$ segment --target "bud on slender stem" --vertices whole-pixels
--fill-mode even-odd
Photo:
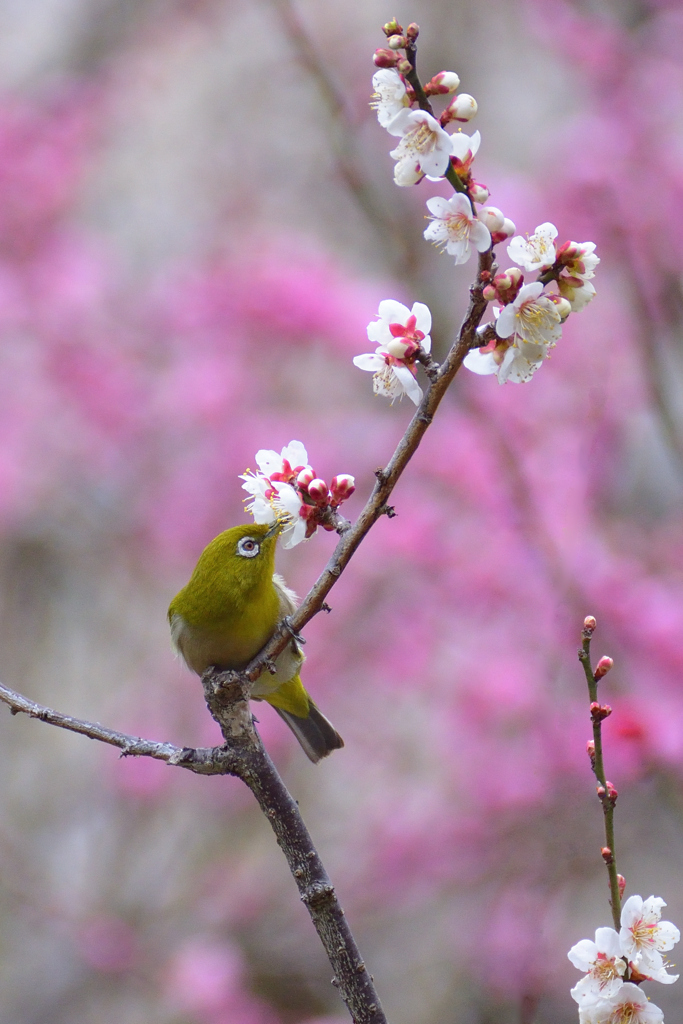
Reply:
[[[596,681],[605,676],[613,666],[613,659],[607,656],[600,657],[600,659],[596,667],[594,674]]]

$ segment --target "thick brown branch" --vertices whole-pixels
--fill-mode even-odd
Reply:
[[[178,747],[172,744],[148,740],[112,730],[101,725],[76,718],[39,704],[0,684],[0,700],[8,706],[12,714],[24,713],[31,717],[52,725],[104,742],[121,750],[123,756],[145,756],[164,761],[173,766],[182,767],[200,774],[236,774],[234,756],[230,750],[224,747],[212,748],[200,748]]]
[[[355,1024],[387,1024],[380,1002],[329,878],[301,816],[298,806],[287,790],[258,737],[240,679],[235,673],[207,674],[202,679],[209,709],[222,729],[227,744],[213,748],[184,748],[128,735],[59,712],[36,703],[16,692],[0,685],[0,700],[8,705],[12,714],[23,713],[47,723],[107,743],[120,749],[123,756],[148,756],[200,774],[228,774],[240,778],[251,790],[272,827],[289,865],[304,903],[327,953],[335,975],[333,980]]]
[[[241,777],[251,790],[272,827],[294,877],[300,894],[327,954],[334,972],[333,982],[347,1006],[354,1024],[387,1024],[371,975],[367,970],[329,877],[316,850],[296,804],[286,788],[259,739],[245,756],[246,767]]]

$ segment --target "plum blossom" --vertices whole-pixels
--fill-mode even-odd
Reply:
[[[583,281],[591,280],[595,275],[595,270],[600,261],[595,252],[596,244],[591,242],[579,243],[570,241],[563,244],[557,251],[556,257],[558,263],[562,265],[564,272]]]
[[[378,320],[370,322],[367,329],[368,338],[378,345],[376,352],[364,354],[354,357],[353,362],[357,367],[374,373],[373,388],[375,393],[391,398],[392,402],[406,394],[417,406],[422,399],[422,391],[415,378],[416,372],[415,360],[419,350],[429,354],[431,347],[431,312],[425,304],[415,302],[411,310],[397,300],[382,300],[378,310]]]
[[[617,993],[624,983],[622,977],[626,969],[626,963],[623,957],[618,933],[612,928],[603,927],[596,930],[595,941],[584,939],[572,947],[567,956],[574,966],[587,973],[570,992],[572,996],[579,1005],[587,1000],[591,1003],[597,999],[609,999]]]
[[[585,1001],[579,1006],[579,1024],[661,1024],[663,1017],[661,1009],[650,1002],[645,994],[634,984],[626,981],[611,999],[601,999],[595,1002]]]
[[[522,287],[514,301],[503,308],[496,322],[496,332],[500,338],[506,339],[512,336],[519,347],[527,346],[527,359],[546,358],[548,349],[554,346],[561,335],[560,314],[552,299],[542,294],[543,286],[539,281]]]
[[[453,158],[456,172],[463,179],[467,178],[470,174],[471,166],[480,146],[481,138],[479,131],[474,132],[473,136],[469,136],[459,130],[449,137],[451,142],[451,155]]]
[[[396,136],[401,136],[401,140],[396,148],[390,152],[390,156],[397,162],[394,173],[395,183],[401,185],[414,184],[426,174],[434,178],[441,178],[447,171],[452,150],[452,138],[432,115],[422,110],[412,110],[404,109],[395,116],[386,127],[389,133]]]
[[[550,267],[555,263],[556,255],[554,240],[558,233],[557,228],[551,223],[547,222],[537,227],[533,235],[525,239],[520,235],[513,238],[507,249],[509,257],[526,271],[544,270]]]
[[[667,905],[663,899],[652,896],[645,900],[635,894],[625,901],[622,909],[620,939],[623,954],[633,963],[639,973],[665,983],[670,983],[676,980],[678,976],[666,975],[666,962],[661,953],[670,950],[680,940],[680,931],[669,921],[660,921],[662,908]]]
[[[244,481],[242,486],[253,498],[246,506],[258,524],[269,524],[277,522],[281,525],[280,538],[283,548],[292,548],[314,534],[319,525],[328,530],[335,529],[334,521],[330,521],[330,509],[335,510],[352,495],[355,489],[355,478],[348,474],[339,474],[334,477],[329,488],[308,463],[308,455],[303,443],[293,440],[279,454],[272,450],[259,450],[255,456],[259,472],[248,471],[239,477]]]
[[[457,193],[447,200],[441,197],[433,197],[427,200],[427,206],[432,216],[431,222],[424,231],[424,237],[428,240],[445,247],[448,254],[454,256],[456,264],[464,263],[470,258],[472,245],[481,253],[491,246],[491,235],[489,230],[481,220],[474,214],[469,200],[463,193]]]
[[[508,382],[519,383],[528,381],[542,364],[544,358],[543,354],[533,359],[530,352],[523,353],[516,346],[510,346],[505,342],[497,344],[493,349],[486,348],[470,350],[463,361],[463,365],[472,372],[481,375],[495,374],[500,384]]]
[[[374,74],[372,80],[374,91],[370,106],[376,110],[379,124],[386,128],[394,118],[398,114],[405,108],[411,106],[404,81],[395,69],[381,69]]]

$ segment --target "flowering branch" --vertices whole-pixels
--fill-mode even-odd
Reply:
[[[282,624],[270,640],[241,674],[246,682],[253,682],[259,677],[269,661],[273,661],[285,648],[290,641],[292,631],[298,634],[313,617],[323,609],[326,598],[370,529],[387,510],[388,499],[426,432],[443,397],[476,340],[476,332],[487,305],[482,292],[495,270],[491,249],[480,254],[477,277],[470,291],[470,302],[458,335],[442,365],[438,368],[430,366],[430,382],[416,411],[388,464],[376,472],[376,482],[372,492],[355,523],[346,527],[330,559],[318,579],[287,623]]]
[[[600,705],[598,701],[598,681],[612,668],[612,659],[605,657],[601,658],[594,672],[591,666],[590,650],[591,640],[597,623],[593,616],[587,616],[582,631],[582,646],[578,655],[584,670],[588,686],[593,733],[593,740],[587,745],[592,768],[598,782],[597,792],[603,808],[605,829],[605,845],[601,851],[608,870],[610,889],[610,900],[615,928],[620,928],[621,902],[620,879],[623,884],[623,878],[617,873],[614,830],[614,810],[618,794],[616,788],[606,778],[604,766],[601,726],[603,720],[611,714],[612,710],[609,705]]]
[[[580,1024],[663,1024],[662,1010],[650,1002],[639,986],[648,980],[671,985],[679,976],[669,974],[663,952],[671,949],[680,940],[680,931],[670,922],[660,920],[665,901],[652,895],[644,901],[638,894],[631,896],[621,905],[625,879],[617,873],[614,840],[614,808],[618,793],[606,777],[604,768],[601,724],[612,712],[611,706],[598,703],[598,681],[614,666],[611,657],[601,657],[594,671],[591,666],[590,645],[597,622],[592,615],[584,619],[581,648],[578,653],[588,684],[593,735],[587,746],[592,768],[598,782],[597,792],[603,807],[606,843],[601,852],[609,873],[613,928],[597,928],[594,940],[582,939],[569,950],[568,957],[575,967],[584,972],[584,976],[571,991],[572,998],[578,1003]]]

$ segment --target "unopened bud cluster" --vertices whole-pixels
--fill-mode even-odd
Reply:
[[[281,523],[283,547],[289,548],[312,536],[319,527],[331,531],[337,529],[338,523],[335,515],[340,505],[352,495],[355,489],[355,479],[347,473],[334,476],[329,486],[308,463],[308,455],[301,441],[292,441],[279,455],[273,450],[261,450],[256,453],[256,462],[260,469],[256,473],[249,471],[241,476],[243,487],[252,497],[247,507],[257,523]]]

